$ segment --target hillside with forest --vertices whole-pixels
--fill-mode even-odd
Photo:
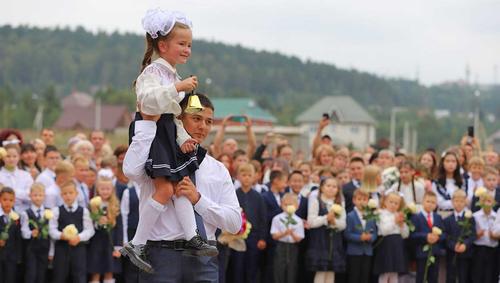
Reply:
[[[350,95],[368,109],[381,122],[377,136],[387,136],[388,113],[393,106],[404,106],[416,111],[424,109],[448,109],[453,113],[474,111],[478,101],[472,94],[477,87],[460,84],[451,84],[427,87],[411,80],[383,77],[353,69],[341,69],[334,65],[309,61],[303,61],[298,58],[265,51],[257,51],[237,45],[229,45],[196,39],[193,44],[193,54],[188,64],[179,68],[181,76],[198,75],[200,83],[199,90],[215,97],[253,97],[260,105],[269,110],[284,124],[293,124],[295,117],[316,99],[328,95]],[[82,28],[71,29],[65,28],[44,29],[29,27],[1,26],[0,31],[0,93],[2,126],[31,127],[37,103],[44,103],[48,125],[56,119],[60,110],[56,101],[73,90],[85,91],[102,97],[103,101],[113,103],[126,103],[133,109],[135,97],[132,91],[132,81],[137,77],[144,50],[144,39],[142,35],[126,33],[92,33]],[[482,112],[493,114],[500,119],[500,86],[481,89],[480,103]],[[487,130],[494,127],[488,124]]]

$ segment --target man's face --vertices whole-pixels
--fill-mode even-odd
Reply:
[[[213,123],[213,110],[207,107],[206,107],[201,111],[197,113],[193,114],[182,113],[181,118],[184,127],[190,136],[195,139],[201,144],[206,138],[212,127]]]
[[[104,134],[103,132],[97,131],[91,134],[90,142],[94,145],[94,149],[97,151],[101,149],[105,141]]]
[[[42,131],[41,137],[45,144],[48,145],[53,145],[54,143],[54,132],[51,130],[46,129]]]
[[[360,162],[351,162],[349,166],[349,170],[352,178],[358,180],[358,181],[362,180],[363,176],[364,164]]]

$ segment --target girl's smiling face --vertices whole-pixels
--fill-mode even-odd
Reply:
[[[399,209],[401,202],[401,197],[397,195],[393,194],[389,194],[385,199],[384,204],[385,207],[388,211],[393,212],[397,212]]]
[[[9,168],[13,168],[17,167],[20,158],[18,150],[14,148],[8,148],[6,151],[7,153],[4,159],[2,160],[5,162],[5,166]]]
[[[98,184],[97,191],[99,195],[104,200],[108,200],[111,196],[113,192],[113,183],[110,181],[99,181]]]

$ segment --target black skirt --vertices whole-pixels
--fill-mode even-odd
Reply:
[[[407,258],[405,254],[404,242],[400,234],[391,234],[383,237],[378,247],[376,248],[374,261],[373,272],[376,274],[381,274],[390,272],[403,273],[408,272],[408,265]]]
[[[104,229],[96,229],[94,236],[90,239],[88,247],[87,258],[87,269],[88,273],[97,273],[101,274],[109,272],[117,273],[121,273],[121,262],[120,258],[116,258],[112,256],[114,249],[114,244],[112,241],[112,235]]]
[[[206,154],[206,150],[199,145],[195,151],[186,154],[181,151],[176,141],[177,132],[173,114],[162,114],[157,123],[157,128],[155,137],[151,145],[148,158],[145,165],[145,170],[148,176],[153,178],[164,177],[173,182],[179,182],[184,176],[189,176],[197,170]],[[135,129],[135,121],[142,120],[142,116],[137,112],[134,120],[129,127],[129,142],[131,142]]]

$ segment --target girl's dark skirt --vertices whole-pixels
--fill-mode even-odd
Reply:
[[[157,129],[155,137],[151,145],[148,158],[145,165],[145,170],[148,176],[153,178],[164,177],[173,182],[179,182],[184,176],[189,176],[197,170],[206,153],[205,149],[199,146],[195,151],[187,153],[183,153],[176,141],[177,131],[173,114],[162,114],[157,123]],[[135,129],[135,121],[142,120],[142,116],[137,112],[134,120],[131,124],[129,130],[129,142],[131,142]]]
[[[373,270],[375,274],[381,274],[390,272],[403,273],[407,272],[408,267],[407,260],[407,256],[405,255],[405,251],[404,242],[400,234],[395,234],[389,235],[383,237],[378,247],[376,248],[374,262],[373,266]]]

